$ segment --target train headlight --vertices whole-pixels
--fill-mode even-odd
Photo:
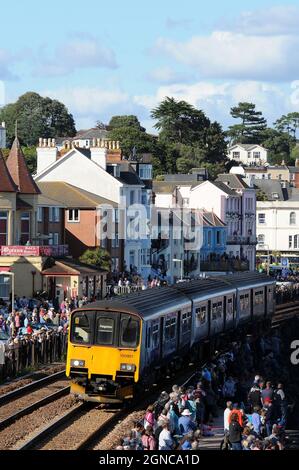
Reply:
[[[120,366],[120,368],[122,371],[133,372],[136,370],[136,366],[133,364],[128,364],[122,363]]]
[[[71,366],[78,367],[84,367],[85,365],[85,360],[73,359],[71,361]]]

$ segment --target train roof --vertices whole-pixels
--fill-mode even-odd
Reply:
[[[189,307],[191,300],[199,299],[204,299],[234,291],[243,287],[254,287],[275,282],[275,281],[266,275],[248,272],[220,277],[203,278],[198,280],[180,283],[173,286],[151,288],[119,297],[117,300],[99,301],[89,304],[85,308],[88,310],[99,309],[121,311],[138,315],[142,318],[148,319],[157,317],[165,313]]]
[[[171,287],[156,287],[152,289],[151,288],[126,295],[127,296],[121,296],[118,300],[100,301],[90,304],[86,307],[90,309],[97,308],[101,308],[111,310],[117,310],[135,313],[144,318],[159,316],[161,313],[181,308],[190,306],[190,300],[181,292]]]

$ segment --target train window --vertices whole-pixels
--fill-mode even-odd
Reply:
[[[244,297],[244,307],[245,309],[248,308],[249,304],[249,294],[245,294]]]
[[[174,339],[176,335],[176,318],[172,318],[171,320],[170,333],[170,339]]]
[[[186,332],[190,331],[191,327],[191,312],[186,312],[182,314],[182,333],[186,333]]]
[[[217,318],[217,303],[214,303],[212,306],[212,320],[216,320]]]
[[[227,301],[227,315],[232,315],[233,313],[233,300],[232,298],[228,298]]]
[[[201,306],[200,319],[200,323],[202,324],[206,322],[206,316],[207,308],[208,307],[204,306],[202,308]]]
[[[152,331],[152,341],[153,349],[157,348],[157,347],[159,344],[159,325],[157,324],[153,326]]]
[[[167,319],[165,323],[165,341],[169,341],[170,337],[171,320],[169,319]]]
[[[244,303],[244,295],[240,295],[240,310],[243,310],[245,308]]]
[[[92,327],[91,329],[92,316],[82,313],[77,313],[73,315],[72,324],[71,341],[77,343],[90,344],[92,339],[91,336]]]
[[[123,347],[135,347],[138,345],[139,329],[139,321],[134,319],[131,317],[121,318],[120,340],[120,346]]]
[[[96,337],[96,344],[101,345],[111,345],[113,344],[114,332],[114,323],[115,325],[114,319],[101,316],[97,318]]]
[[[217,316],[219,319],[222,315],[222,302],[218,302],[217,305]]]

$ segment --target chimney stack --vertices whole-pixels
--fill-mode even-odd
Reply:
[[[42,171],[56,161],[58,152],[57,149],[55,142],[55,139],[47,138],[49,139],[43,138],[39,138],[39,144],[37,148],[37,174],[41,173]]]

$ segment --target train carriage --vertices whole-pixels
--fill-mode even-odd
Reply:
[[[183,360],[195,352],[197,354],[203,341],[211,342],[221,334],[227,334],[244,325],[270,318],[274,312],[274,281],[269,277],[255,273],[241,273],[243,274],[204,279],[178,284],[173,286],[150,289],[121,297],[117,300],[95,302],[72,312],[70,326],[67,365],[67,374],[72,380],[72,391],[84,400],[113,403],[120,402],[133,397],[137,387],[144,387],[157,381],[162,374],[181,365]]]

